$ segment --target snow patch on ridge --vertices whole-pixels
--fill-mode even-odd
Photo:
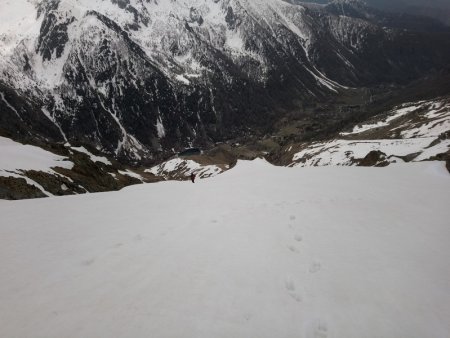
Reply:
[[[192,160],[188,160],[180,158],[176,158],[158,165],[144,171],[152,174],[156,176],[171,177],[189,177],[193,173],[202,178],[212,177],[220,174],[223,170],[217,166],[213,165],[202,165],[199,163]]]
[[[408,161],[423,161],[450,151],[450,103],[446,98],[441,100],[423,101],[405,104],[389,112],[388,116],[381,120],[366,124],[355,126],[351,132],[344,132],[339,135],[350,138],[368,132],[378,132],[382,130],[384,134],[393,138],[356,140],[340,139],[309,144],[305,144],[305,148],[292,157],[293,166],[354,165],[358,164],[358,160],[363,159],[370,151],[380,151],[386,154],[386,161],[392,163],[404,162],[401,158],[408,156]]]
[[[118,170],[118,173],[122,175],[127,176],[138,179],[139,180],[142,182],[144,182],[144,178],[140,175],[128,169],[126,171],[120,170]],[[115,175],[114,177],[116,178]]]
[[[59,167],[71,170],[74,164],[66,158],[52,153],[36,146],[24,145],[7,138],[0,137],[0,171],[7,172],[12,172],[32,170],[48,172],[51,172],[51,168]]]
[[[157,130],[158,138],[164,138],[166,134],[166,132],[162,121],[161,116],[158,116],[158,118],[156,126]]]
[[[0,170],[0,176],[3,177],[10,177],[15,178],[24,179],[28,185],[33,186],[39,189],[42,193],[48,197],[50,197],[54,196],[53,194],[49,192],[41,185],[35,181],[26,176],[27,175],[16,173],[18,172],[13,172]]]
[[[88,151],[86,148],[82,147],[71,147],[71,149],[75,150],[75,151],[83,153],[87,155],[88,155],[92,162],[98,162],[102,163],[106,165],[112,165],[112,164],[106,157],[98,156],[95,155]]]
[[[175,79],[182,83],[186,85],[190,85],[190,82],[187,78],[182,75],[177,75],[176,74]]]
[[[370,140],[334,140],[327,142],[317,142],[307,146],[305,149],[297,153],[293,156],[294,166],[327,166],[331,165],[346,166],[358,164],[357,159],[363,159],[370,151],[381,151],[388,156],[393,156],[392,163],[404,162],[398,157],[403,157],[409,155],[422,153],[422,156],[416,158],[414,161],[424,160],[443,152],[447,151],[450,147],[450,140],[446,140],[432,147],[428,148],[436,138],[427,136],[426,138],[402,139]]]
[[[415,104],[409,105],[405,103],[406,107],[400,108],[392,111],[386,119],[379,121],[374,124],[358,125],[354,127],[353,131],[349,132],[343,132],[339,134],[344,136],[362,133],[366,131],[390,125],[390,123],[399,118],[410,113],[415,110],[421,107],[421,102]]]

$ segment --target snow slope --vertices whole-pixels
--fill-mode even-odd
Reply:
[[[38,183],[26,176],[24,172],[29,170],[40,171],[53,174],[58,175],[52,168],[58,167],[68,169],[72,169],[75,164],[66,158],[52,153],[41,148],[29,145],[24,145],[8,138],[0,137],[0,177],[24,178],[28,184],[36,187],[49,197],[53,195],[47,191]]]
[[[54,167],[59,167],[68,169],[72,169],[73,163],[66,158],[52,153],[35,146],[28,145],[24,145],[7,138],[0,137],[0,174],[7,172],[15,172],[25,170],[32,170],[49,172]]]
[[[33,37],[37,39],[41,22],[37,18],[37,13],[34,1],[32,0],[4,0],[0,2],[0,53],[3,57],[12,53],[14,48],[25,39]]]
[[[411,154],[416,154],[414,161],[422,161],[441,153],[444,153],[450,149],[450,140],[445,140],[440,143],[433,146],[432,143],[437,138],[431,137],[425,137],[423,138],[399,139],[365,140],[333,140],[326,142],[317,142],[313,143],[300,152],[295,154],[293,158],[293,165],[305,166],[348,165],[354,165],[358,164],[358,159],[363,159],[370,151],[380,151],[384,153],[389,157],[389,162],[393,163],[404,162],[402,158]]]
[[[355,135],[364,133],[368,131],[378,130],[384,127],[388,130],[393,124],[395,128],[391,129],[392,133],[399,129],[402,130],[401,136],[405,138],[409,138],[438,136],[446,131],[450,130],[450,102],[448,98],[430,100],[406,103],[395,108],[389,112],[387,117],[381,121],[376,121],[376,123],[359,125],[355,126],[351,132],[343,132],[339,134],[343,136]],[[410,114],[410,118],[404,119],[403,123],[396,126],[393,122],[397,121]],[[417,115],[422,118],[417,120]]]
[[[213,178],[190,182],[171,182],[134,186],[118,192],[14,202],[0,201],[0,300],[0,336],[46,338],[81,337],[271,337],[392,337],[448,337],[450,330],[450,270],[449,223],[450,177],[441,162],[419,163],[378,168],[339,167],[299,168],[274,167],[261,160],[240,163],[233,169]]]
[[[387,117],[374,116],[369,123],[355,126],[351,132],[343,132],[339,135],[348,139],[337,139],[307,143],[301,146],[301,151],[294,153],[291,165],[296,166],[353,165],[359,164],[359,159],[363,159],[370,151],[380,151],[387,155],[386,161],[392,163],[404,162],[405,158],[409,157],[408,161],[424,161],[450,151],[450,102],[448,98],[407,103],[397,107],[387,113]],[[285,150],[290,151],[291,148]]]

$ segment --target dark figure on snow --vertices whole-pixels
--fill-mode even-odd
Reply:
[[[195,183],[195,180],[196,176],[193,172],[190,177],[191,177],[192,184],[193,183]]]

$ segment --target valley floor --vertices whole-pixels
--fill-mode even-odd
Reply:
[[[0,201],[0,337],[62,338],[103,337],[225,337],[343,337],[347,338],[376,337],[448,337],[450,333],[450,207],[450,177],[442,162],[398,164],[383,168],[341,167],[298,168],[273,167],[261,160],[239,162],[235,168],[213,178],[200,180],[196,183],[172,181],[130,187],[118,192],[18,201]]]

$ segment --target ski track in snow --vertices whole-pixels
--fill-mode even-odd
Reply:
[[[261,160],[250,162],[239,162],[235,168],[211,179],[200,179],[197,183],[171,181],[130,187],[118,192],[11,202],[0,200],[0,267],[0,337],[73,337],[343,337],[350,338],[445,337],[450,330],[450,268],[448,261],[450,177],[441,162],[401,164],[384,168],[329,167],[313,168],[290,168],[274,167]]]

